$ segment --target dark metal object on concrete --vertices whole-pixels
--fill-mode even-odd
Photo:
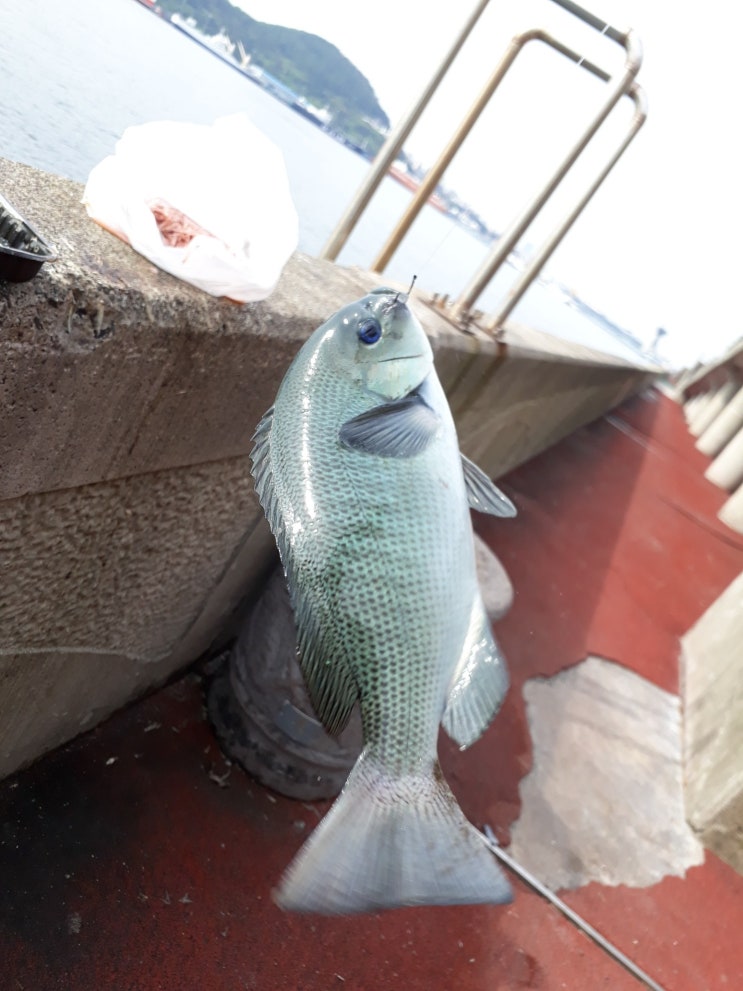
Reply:
[[[37,274],[44,262],[56,260],[55,252],[38,233],[7,200],[0,196],[0,281],[23,282],[30,280]]]
[[[311,800],[335,797],[340,791],[363,746],[359,708],[354,709],[349,724],[337,738],[330,736],[315,716],[297,660],[296,631],[283,569],[277,565],[244,625],[233,650],[225,658],[212,678],[207,691],[208,714],[226,754],[266,786],[289,797]],[[511,605],[514,593],[504,568],[484,542],[476,537],[476,563],[485,605],[491,621],[501,618]]]

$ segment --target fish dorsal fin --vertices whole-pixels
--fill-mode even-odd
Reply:
[[[509,681],[505,662],[493,635],[481,597],[478,592],[472,606],[470,621],[461,656],[450,686],[442,724],[448,735],[459,744],[461,749],[466,749],[480,737],[493,719],[501,704],[508,688]]]
[[[516,508],[509,498],[498,488],[478,466],[462,454],[461,458],[468,501],[470,507],[481,512],[500,517],[514,517],[518,514]]]
[[[440,424],[440,418],[418,393],[414,392],[402,399],[375,407],[344,423],[339,432],[340,441],[344,446],[366,453],[389,458],[409,458],[422,453],[436,437]]]
[[[329,733],[338,735],[345,727],[359,695],[349,667],[341,637],[333,635],[334,618],[330,607],[311,608],[308,599],[302,592],[290,538],[287,534],[276,493],[271,462],[271,439],[274,410],[273,406],[262,418],[253,437],[254,445],[251,453],[252,471],[258,496],[277,544],[281,560],[286,574],[296,626],[299,662],[315,713]]]

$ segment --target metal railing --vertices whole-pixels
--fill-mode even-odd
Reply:
[[[509,291],[505,300],[486,325],[489,330],[499,329],[518,303],[532,282],[538,275],[565,235],[626,150],[644,123],[647,115],[647,109],[644,91],[635,83],[627,94],[635,104],[635,111],[627,133],[617,149],[584,194],[553,232],[543,243]],[[463,309],[468,305],[462,295],[456,305]],[[490,278],[494,277],[497,267],[491,270]]]
[[[516,281],[497,311],[486,324],[486,329],[497,330],[512,311],[572,225],[623,154],[645,121],[647,111],[644,93],[634,81],[643,60],[641,46],[635,32],[615,29],[570,0],[550,0],[625,49],[624,70],[614,83],[600,108],[554,173],[497,241],[493,250],[448,311],[448,317],[457,322],[467,322],[472,306],[502,266],[522,236],[622,97],[627,96],[634,101],[635,111],[628,130],[614,153],[584,194],[542,245]],[[532,29],[517,35],[511,42],[496,68],[434,165],[423,179],[406,210],[372,264],[372,270],[380,272],[384,270],[472,128],[524,46],[533,40],[544,43],[603,81],[611,82],[611,75],[542,29]],[[486,7],[489,0],[480,0],[436,73],[408,115],[398,124],[381,149],[364,181],[321,253],[321,257],[335,260],[419,118]]]
[[[343,247],[378,187],[401,150],[405,141],[430,101],[490,0],[479,0],[474,10],[431,80],[407,115],[397,125],[390,134],[378,153],[365,179],[334,230],[319,257],[334,261]]]

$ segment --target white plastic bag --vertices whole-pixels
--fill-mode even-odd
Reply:
[[[128,128],[116,145],[115,154],[102,161],[90,174],[83,199],[89,215],[159,267],[211,294],[243,302],[262,300],[272,291],[287,260],[297,247],[298,223],[281,151],[242,114],[220,118],[212,126],[168,121],[153,122]],[[193,222],[184,236],[177,238],[184,246],[166,244],[157,220],[165,211]]]

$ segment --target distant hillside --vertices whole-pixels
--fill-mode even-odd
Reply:
[[[168,15],[176,12],[185,17],[194,17],[201,31],[212,36],[223,28],[234,44],[240,41],[255,63],[315,105],[328,107],[334,117],[333,126],[344,131],[355,140],[373,140],[374,149],[382,141],[374,130],[363,123],[364,116],[384,127],[389,127],[389,120],[379,104],[372,88],[365,76],[334,46],[316,35],[255,20],[225,0],[159,0],[159,4]]]

